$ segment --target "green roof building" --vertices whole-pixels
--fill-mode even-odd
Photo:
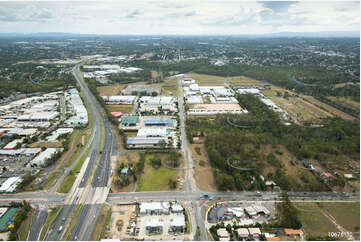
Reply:
[[[124,126],[136,126],[137,123],[139,119],[139,116],[135,115],[131,115],[129,116],[124,116],[121,123]]]

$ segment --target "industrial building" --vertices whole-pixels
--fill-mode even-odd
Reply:
[[[33,156],[41,152],[41,148],[22,148],[20,149],[4,150],[0,150],[0,156]]]
[[[132,126],[136,126],[138,122],[139,118],[139,116],[135,115],[129,115],[127,116],[123,116],[122,118],[121,125],[127,127]]]
[[[58,137],[64,134],[72,133],[73,132],[73,128],[60,128],[52,132],[52,134],[46,138],[48,142],[49,141],[55,141],[59,138]]]
[[[102,97],[106,104],[125,104],[130,105],[135,103],[137,96],[104,96]]]
[[[159,128],[142,128],[138,130],[137,137],[164,137],[170,134],[170,131],[166,128],[163,127]]]
[[[16,188],[18,185],[23,179],[20,177],[9,177],[5,182],[1,184],[0,188],[0,192],[3,193],[10,193],[15,192]]]
[[[19,143],[20,145],[23,141],[23,139],[16,139],[14,140],[13,140],[7,144],[7,145],[3,147],[3,150],[11,150],[15,149],[18,145]]]
[[[31,167],[40,167],[44,165],[48,159],[49,159],[57,152],[59,152],[63,149],[61,148],[47,148],[38,155],[32,160],[29,162],[28,166]]]
[[[177,101],[176,97],[170,96],[153,97],[149,96],[144,96],[139,99],[140,104],[139,111],[142,112],[151,112],[156,113],[161,112],[161,111],[166,113],[169,112],[174,113],[178,111],[177,109],[176,102]]]
[[[191,95],[193,96],[187,96],[186,99],[186,103],[189,104],[202,104],[203,102],[203,98],[200,96],[195,96]]]
[[[68,126],[87,125],[88,123],[88,115],[86,107],[85,107],[81,98],[78,91],[75,89],[70,89],[65,97],[68,103],[68,108],[74,115],[69,118],[69,119],[65,120],[64,124]]]
[[[148,86],[144,85],[130,85],[121,91],[122,96],[123,95],[140,95],[140,94],[148,96],[160,95],[161,93],[161,88],[152,88]]]
[[[183,78],[181,82],[183,84],[181,85],[187,86],[188,85],[195,84],[195,80],[192,78]]]
[[[127,140],[127,144],[128,148],[147,147],[157,147],[162,142],[166,142],[166,140],[164,138],[160,137],[144,138],[146,137],[129,137]]]
[[[173,127],[174,123],[174,121],[170,119],[162,118],[158,119],[146,119],[144,122],[146,127],[147,126],[164,126]]]

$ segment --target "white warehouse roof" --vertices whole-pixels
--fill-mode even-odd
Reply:
[[[17,186],[22,180],[22,178],[18,177],[10,177],[2,184],[0,188],[0,192],[14,192]]]
[[[52,157],[55,153],[61,150],[62,149],[56,148],[48,148],[42,152],[33,159],[29,164],[31,165],[35,165],[40,166],[44,165],[46,161]]]

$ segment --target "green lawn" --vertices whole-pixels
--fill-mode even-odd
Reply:
[[[300,217],[302,224],[302,229],[305,230],[305,231],[307,235],[320,236],[328,236],[328,232],[335,232],[339,231],[334,224],[329,221],[321,212],[320,207],[315,203],[308,202],[300,203],[296,202],[295,206],[300,209],[299,219]]]
[[[106,105],[106,108],[111,112],[118,112],[127,113],[131,113],[133,106],[134,105]]]
[[[57,190],[57,192],[62,193],[68,193],[68,192],[71,188],[73,184],[76,179],[77,175],[76,173],[72,172],[73,173],[69,173],[62,184],[61,184]]]
[[[160,168],[156,169],[155,169],[150,165],[149,158],[148,158],[145,165],[144,172],[139,180],[138,179],[137,186],[137,191],[163,191],[170,190],[168,185],[169,179],[176,179],[177,177],[178,170],[174,170],[166,168],[162,166]]]
[[[47,181],[43,188],[43,189],[47,190],[45,189],[49,189],[54,185],[55,185],[56,182],[60,174],[60,171],[56,171],[52,172],[49,176]]]
[[[359,231],[360,223],[360,203],[358,202],[342,202],[344,203],[338,202],[332,202],[327,203],[320,203],[321,208],[322,208],[332,215],[337,221],[338,225],[339,224],[347,230],[352,232],[356,232]]]

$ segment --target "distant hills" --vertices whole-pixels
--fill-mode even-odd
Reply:
[[[285,32],[262,34],[252,34],[232,35],[234,36],[250,38],[293,38],[298,37],[303,38],[301,37],[308,38],[332,38],[345,37],[360,38],[360,31],[323,31],[321,32]],[[52,38],[62,38],[101,37],[115,37],[138,36],[161,36],[159,35],[126,35],[88,34],[71,33],[53,32],[28,33],[17,33],[0,33],[0,38],[32,38],[30,37],[39,38],[47,37]],[[188,36],[190,35],[185,35],[179,34],[178,36]],[[207,35],[210,36],[219,36],[217,35]],[[169,34],[164,36],[170,36]],[[170,35],[172,36],[176,36],[178,35]],[[218,35],[221,36],[226,36],[224,35]],[[193,35],[196,36],[200,35]]]

